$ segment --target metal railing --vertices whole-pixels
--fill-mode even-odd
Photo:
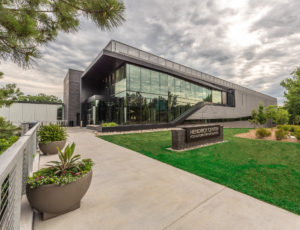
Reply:
[[[21,198],[25,191],[26,181],[28,176],[32,171],[33,160],[37,150],[37,131],[40,125],[41,124],[37,123],[28,131],[15,143],[8,149],[0,155],[0,224],[0,230],[13,230],[20,229],[21,202]]]
[[[66,120],[60,120],[46,121],[40,120],[37,122],[41,123],[43,125],[55,124],[63,126],[67,126],[68,125],[68,121]],[[12,124],[18,126],[23,126],[23,124],[30,124],[35,123],[38,121],[12,121]],[[6,119],[6,120],[10,120],[7,116]]]

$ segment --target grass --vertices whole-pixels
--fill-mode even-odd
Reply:
[[[106,136],[101,136],[101,138],[108,141],[122,146],[163,162],[213,181],[272,204],[280,207],[295,213],[300,214],[300,143],[285,143],[273,141],[255,140],[234,137],[235,134],[246,132],[250,129],[224,129],[224,138],[227,142],[192,150],[182,152],[178,152],[167,150],[171,145],[171,131],[147,133],[129,134]]]

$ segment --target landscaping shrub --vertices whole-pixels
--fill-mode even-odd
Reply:
[[[14,126],[11,122],[7,121],[2,117],[0,117],[0,139],[6,139],[11,137],[12,136],[19,136],[20,134],[20,127]]]
[[[291,127],[290,125],[283,125],[278,129],[282,129],[287,132],[290,131]]]
[[[8,137],[4,139],[0,139],[0,154],[10,147],[10,146],[18,140],[18,136],[11,136],[9,137]]]
[[[291,125],[289,130],[291,131],[289,132],[293,132],[291,133],[296,132],[294,131],[298,128],[294,125]]]
[[[68,144],[63,153],[59,148],[59,161],[54,161],[48,162],[48,168],[44,168],[34,173],[32,177],[28,177],[27,184],[29,184],[30,188],[37,188],[43,185],[50,184],[64,185],[70,183],[87,174],[91,169],[94,163],[91,159],[84,159],[80,160],[80,155],[74,155],[75,146],[74,142],[70,147]]]
[[[102,125],[100,126],[105,127],[114,127],[118,126],[118,124],[114,122],[110,122],[108,123],[102,123]]]
[[[283,129],[279,129],[275,131],[275,135],[277,140],[281,140],[286,138],[288,133],[288,132]]]
[[[0,154],[10,147],[13,143],[17,141],[20,134],[20,127],[13,126],[11,122],[7,121],[2,117],[0,117]]]
[[[67,135],[66,132],[65,128],[64,128],[59,125],[49,124],[51,125],[46,125],[41,127],[38,132],[38,136],[40,140],[40,142],[45,144],[50,142],[59,141],[65,140]]]
[[[298,139],[296,140],[300,140],[300,129],[298,132],[297,130],[294,134],[294,136]]]
[[[290,132],[295,133],[293,132],[298,132],[299,131],[300,133],[300,126],[295,125],[291,125]]]
[[[266,137],[271,136],[271,132],[268,130],[264,128],[260,128],[256,130],[256,137],[258,138],[262,138]]]

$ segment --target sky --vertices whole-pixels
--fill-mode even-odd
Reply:
[[[126,8],[125,16],[126,22],[121,26],[111,31],[102,31],[90,20],[82,17],[78,32],[70,34],[60,33],[55,41],[50,43],[46,46],[40,48],[42,58],[35,61],[30,69],[25,70],[13,63],[8,61],[0,63],[0,71],[5,74],[0,84],[15,83],[25,94],[34,94],[43,93],[55,95],[62,98],[63,90],[63,80],[69,68],[85,70],[111,39],[117,40],[195,69],[241,85],[278,98],[278,103],[282,104],[284,100],[283,93],[284,89],[280,86],[280,82],[290,76],[291,72],[299,66],[300,54],[300,15],[298,11],[300,4],[300,0],[282,0],[278,1],[270,0],[165,0],[124,0]]]

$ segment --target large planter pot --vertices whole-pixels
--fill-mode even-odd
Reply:
[[[80,207],[80,202],[83,197],[86,193],[90,185],[92,177],[92,169],[90,172],[75,181],[65,185],[60,186],[55,184],[43,185],[37,188],[30,188],[29,184],[26,187],[26,192],[28,200],[32,208],[37,210],[42,213],[42,219],[45,220],[49,219],[76,209]]]
[[[57,154],[58,152],[57,147],[60,147],[58,148],[63,149],[66,143],[66,140],[61,140],[63,141],[58,141],[50,142],[45,144],[43,143],[39,143],[39,147],[42,152],[47,155]]]

